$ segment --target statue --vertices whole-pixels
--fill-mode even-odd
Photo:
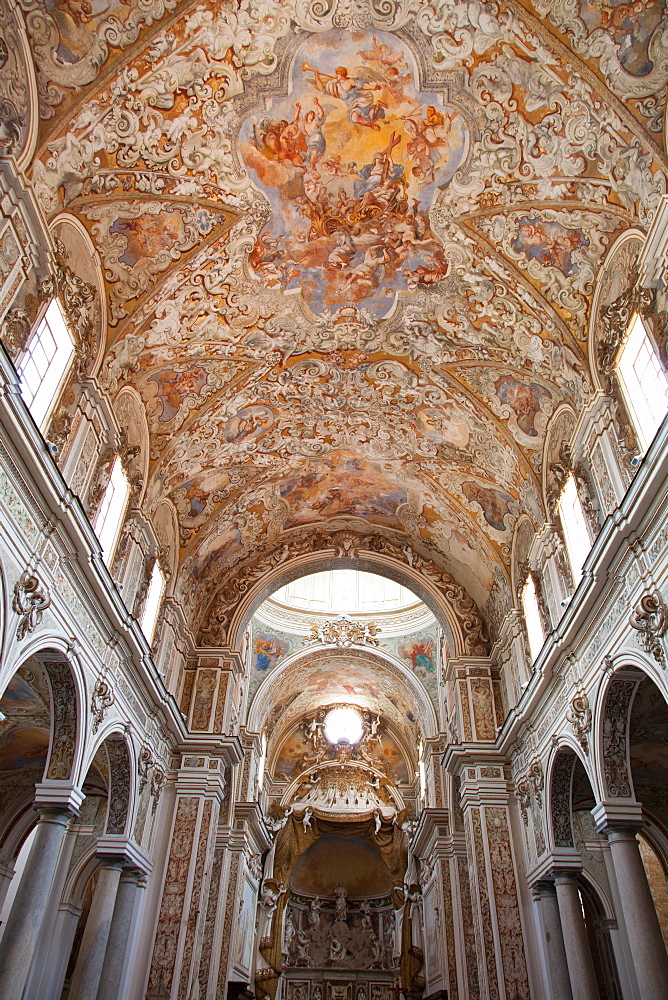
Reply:
[[[363,930],[371,932],[373,931],[372,918],[372,910],[371,905],[368,900],[364,900],[360,908],[362,918],[361,921],[361,926]]]
[[[320,924],[321,914],[321,908],[322,904],[320,899],[316,896],[311,902],[308,917],[308,923],[310,928],[317,930]]]
[[[329,956],[330,963],[341,962],[346,958],[347,952],[345,947],[336,936],[332,936],[330,943]]]
[[[296,956],[296,965],[309,966],[310,962],[309,949],[309,940],[304,930],[300,929],[296,932],[295,942]]]
[[[338,885],[335,890],[336,901],[335,902],[335,917],[336,921],[347,922],[348,907],[347,898],[347,889],[342,885]]]
[[[370,938],[373,962],[374,965],[382,963],[384,949],[375,933],[372,930]]]
[[[313,814],[311,808],[307,807],[304,813],[302,822],[303,826],[304,833],[306,833],[311,826]]]
[[[296,930],[294,923],[292,914],[288,913],[284,926],[283,943],[282,953],[285,957],[289,956]]]

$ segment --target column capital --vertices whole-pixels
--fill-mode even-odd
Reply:
[[[152,869],[152,862],[143,850],[130,838],[120,835],[105,834],[99,839],[96,848],[96,855],[100,860],[112,863],[117,862],[124,868],[133,869],[143,875],[149,875]]]
[[[51,809],[55,811],[67,812],[77,817],[86,794],[80,788],[70,781],[51,779],[40,782],[35,785],[35,794],[34,807],[39,810],[47,810]]]
[[[617,802],[613,800],[600,802],[591,811],[595,824],[597,832],[607,834],[613,831],[619,832],[624,831],[633,835],[644,825],[641,803],[625,800]]]
[[[582,869],[581,867],[575,867],[567,868],[566,867],[555,870],[554,877],[554,886],[562,884],[572,884],[577,882]]]

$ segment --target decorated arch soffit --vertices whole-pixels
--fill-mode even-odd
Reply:
[[[35,66],[41,119],[31,183],[47,218],[65,210],[80,219],[99,252],[107,291],[107,348],[99,379],[112,395],[131,384],[145,404],[152,442],[146,500],[152,509],[167,496],[174,504],[180,529],[181,590],[195,621],[201,622],[219,581],[298,534],[316,534],[333,521],[405,542],[461,581],[492,622],[508,604],[511,538],[522,511],[538,524],[544,517],[541,483],[545,431],[551,415],[566,401],[578,411],[591,395],[587,334],[597,273],[610,245],[630,226],[645,232],[667,187],[660,122],[668,70],[665,17],[661,4],[618,5],[608,10],[587,2],[393,4],[185,3],[157,0],[98,6],[78,0],[20,0]]]

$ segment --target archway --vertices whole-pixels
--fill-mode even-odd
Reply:
[[[88,987],[92,976],[101,976],[104,954],[104,945],[124,864],[122,843],[114,850],[114,840],[121,840],[126,833],[130,818],[132,772],[131,757],[126,739],[121,733],[112,732],[99,744],[89,765],[83,787],[86,797],[73,831],[76,835],[69,859],[58,920],[65,925],[57,938],[64,943],[58,969],[51,972],[51,981],[62,985],[61,1000],[78,996],[83,981]],[[115,962],[122,964],[123,954],[113,956]],[[106,912],[106,931],[100,932],[103,925]],[[97,964],[90,961],[97,951]],[[46,959],[53,965],[53,956]]]
[[[6,870],[11,871],[22,844],[38,819],[32,808],[35,796],[35,784],[46,779],[66,780],[72,778],[74,773],[78,734],[77,693],[71,667],[56,649],[45,649],[26,659],[10,679],[0,701],[1,724],[0,733],[0,858]]]
[[[589,974],[595,981],[601,1000],[618,1000],[622,993],[610,934],[613,896],[606,872],[605,857],[608,849],[606,838],[597,832],[592,814],[596,801],[590,778],[579,755],[569,746],[561,746],[556,754],[552,765],[550,790],[551,832],[557,863],[555,871],[559,898],[559,881],[574,880],[571,891],[577,891],[578,907],[583,919],[591,964]],[[574,927],[563,926],[568,956],[568,938]]]

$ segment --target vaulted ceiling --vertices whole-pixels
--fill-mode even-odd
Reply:
[[[579,410],[592,394],[587,332],[597,273],[615,238],[633,226],[646,231],[667,184],[663,116],[668,75],[668,21],[660,2],[604,4],[590,0],[381,2],[241,0],[237,3],[164,0],[20,0],[37,77],[39,117],[36,151],[28,170],[39,205],[52,224],[64,211],[80,221],[100,257],[106,301],[106,341],[97,379],[111,395],[131,385],[145,404],[151,439],[146,502],[149,513],[166,496],[174,503],[179,520],[183,590],[191,607],[205,608],[226,574],[291,539],[328,526],[347,527],[407,543],[461,581],[481,609],[508,601],[511,534],[521,511],[539,525],[545,518],[541,476],[546,424],[564,401]],[[14,64],[9,97],[26,79]]]

